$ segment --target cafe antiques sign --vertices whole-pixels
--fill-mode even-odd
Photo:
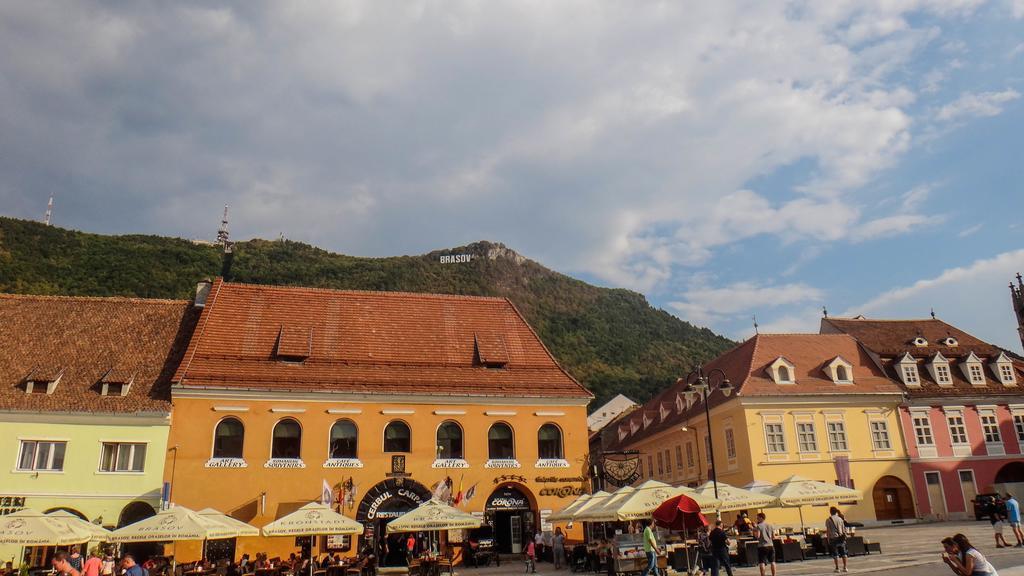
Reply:
[[[565,484],[561,486],[545,486],[539,490],[539,496],[552,496],[560,498],[564,498],[582,495],[586,491],[579,485],[585,481],[585,478],[581,476],[571,477],[545,476],[539,476],[534,479],[536,483],[547,484]]]

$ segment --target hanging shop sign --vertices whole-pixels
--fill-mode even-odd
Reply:
[[[639,479],[639,471],[640,461],[639,457],[624,459],[605,459],[603,468],[606,481],[616,486],[623,486],[631,484]]]
[[[527,482],[527,478],[523,476],[519,475],[509,474],[498,476],[493,479],[493,484],[498,484],[506,482],[517,482],[525,484]]]
[[[246,468],[247,464],[245,460],[241,458],[211,458],[206,462],[205,467],[208,468]]]

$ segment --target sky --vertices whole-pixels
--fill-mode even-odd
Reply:
[[[552,268],[601,285],[631,288],[677,316],[736,339],[751,336],[755,316],[762,332],[816,331],[822,313],[891,318],[939,317],[994,343],[1021,352],[1006,285],[1024,266],[1024,130],[1024,0],[950,0],[622,2],[527,1],[425,2],[35,2],[0,2],[0,214],[39,220],[52,193],[55,225],[102,233],[147,233],[211,239],[229,203],[233,239],[286,237],[361,257],[419,253],[484,240],[498,241]]]

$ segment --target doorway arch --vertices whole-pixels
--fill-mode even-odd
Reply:
[[[1024,462],[1016,461],[1018,462],[1011,462],[1003,466],[997,473],[995,477],[994,484],[1024,483]]]
[[[539,518],[535,496],[526,486],[516,483],[509,483],[498,486],[488,497],[484,506],[485,520],[493,529],[496,549],[502,554],[520,554],[526,541],[539,525]]]
[[[72,514],[82,520],[89,521],[85,514],[75,509],[69,507],[63,506],[58,506],[45,510],[43,514],[48,514],[59,511],[63,511]]]
[[[141,501],[133,501],[124,507],[121,512],[118,519],[117,528],[121,528],[157,514],[152,505]],[[161,548],[160,544],[154,543],[125,543],[122,546],[122,554],[131,554],[136,560],[140,564],[151,557],[156,555],[160,552]]]
[[[405,566],[406,560],[404,549],[404,535],[386,535],[386,526],[390,521],[430,500],[432,495],[431,491],[417,481],[407,478],[388,478],[370,488],[363,497],[356,512],[356,520],[367,527],[363,537],[370,539],[379,560],[379,565],[385,567]]]
[[[897,520],[914,518],[914,505],[911,491],[905,482],[894,476],[888,475],[880,478],[876,483],[872,491],[872,495],[877,520]]]

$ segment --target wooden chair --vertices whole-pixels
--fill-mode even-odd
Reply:
[[[421,574],[422,569],[421,565],[421,561],[417,558],[413,558],[408,565],[408,575],[412,576]]]
[[[439,559],[438,564],[438,574],[443,574],[446,572],[451,576],[455,576],[454,569],[454,561],[449,557]]]

